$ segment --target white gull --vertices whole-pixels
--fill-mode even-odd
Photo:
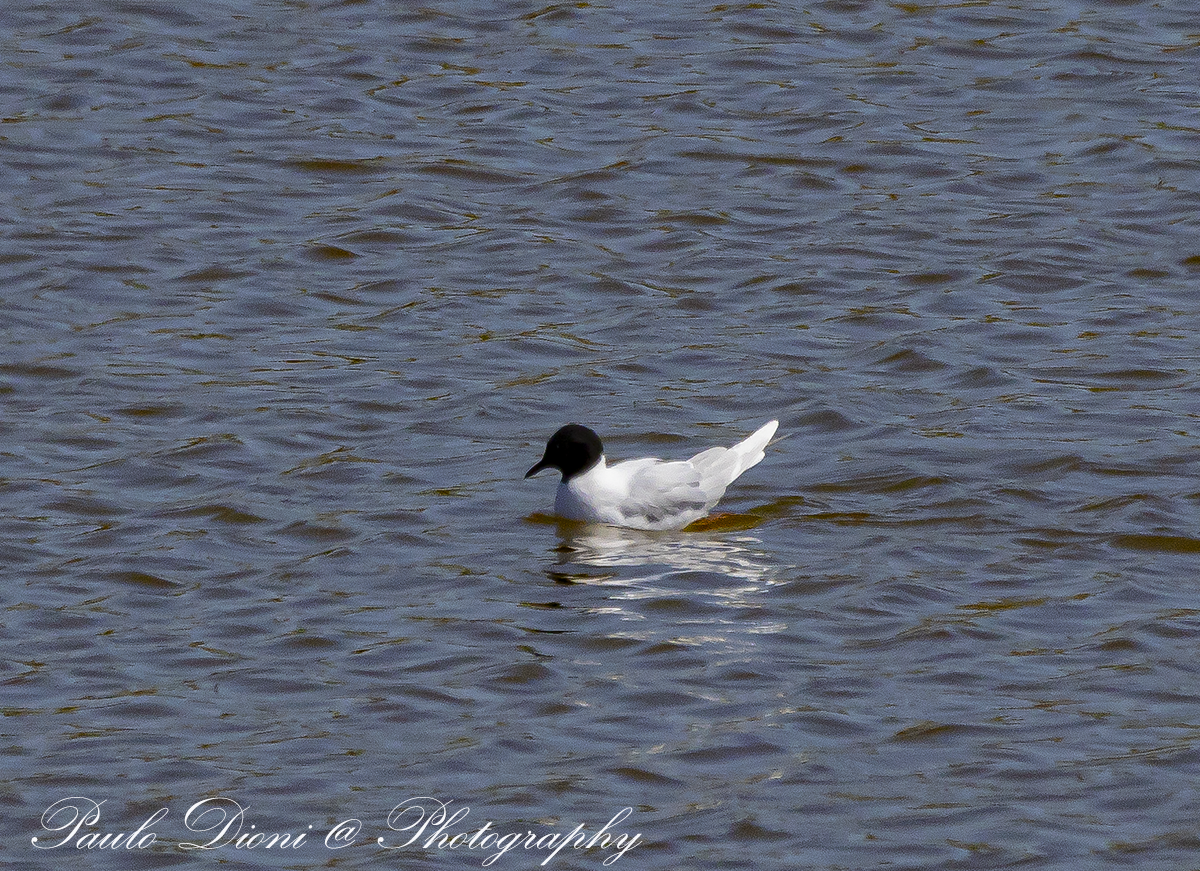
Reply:
[[[562,518],[647,530],[678,530],[710,513],[734,480],[764,458],[764,449],[777,429],[778,421],[771,420],[734,447],[712,447],[684,461],[665,461],[655,458],[641,458],[607,465],[601,440],[592,429],[576,424],[565,425],[549,439],[543,458],[524,475],[527,479],[545,468],[556,468],[563,474],[555,498],[555,513]]]

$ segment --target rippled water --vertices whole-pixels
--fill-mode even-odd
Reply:
[[[1194,3],[819,4],[218,2],[192,7],[161,1],[12,2],[0,7],[0,264],[0,563],[3,567],[0,846],[10,867],[480,867],[488,853],[415,842],[387,828],[389,810],[412,796],[471,810],[446,832],[593,833],[627,807],[611,832],[641,836],[632,848],[563,849],[545,867],[704,868],[1190,868],[1200,861],[1200,687],[1198,668],[1200,241],[1200,8]],[[551,523],[552,480],[520,480],[556,427],[573,419],[600,431],[610,457],[679,456],[736,439],[775,416],[785,437],[726,496],[727,519],[704,531],[655,535]],[[300,846],[186,852],[188,807],[218,797],[247,807],[242,830],[308,836]],[[43,811],[68,796],[105,803],[67,845]],[[146,849],[76,850],[79,836],[132,831],[163,807]],[[515,847],[491,867],[539,867],[549,849]],[[333,851],[324,834],[358,818],[354,843]]]

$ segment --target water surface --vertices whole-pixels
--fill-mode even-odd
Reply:
[[[471,809],[453,831],[594,832],[628,806],[615,830],[642,837],[616,868],[1184,868],[1197,864],[1200,694],[1195,653],[1200,453],[1197,449],[1200,111],[1195,4],[794,4],[219,2],[187,10],[162,2],[17,2],[0,9],[0,264],[0,563],[3,567],[0,844],[10,867],[156,868],[225,862],[245,867],[478,868],[482,851],[378,847],[391,808],[413,796]],[[558,425],[577,420],[601,432],[610,458],[685,455],[739,438],[772,417],[785,435],[725,498],[734,520],[700,532],[656,535],[546,523],[553,482],[520,479]],[[156,842],[143,850],[44,849],[43,810],[72,795],[106,803],[92,832],[129,832],[162,807]],[[301,847],[183,851],[187,808],[219,796],[248,807],[243,832],[308,833]],[[594,869],[614,851],[562,850],[545,867]],[[333,852],[320,839],[353,817],[363,824],[355,844]],[[493,867],[536,867],[549,851],[519,848]]]

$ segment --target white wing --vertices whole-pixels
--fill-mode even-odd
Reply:
[[[652,459],[632,461],[615,466],[613,470],[632,465],[627,492],[618,507],[626,525],[647,529],[678,529],[707,513],[715,502],[704,489],[700,472],[688,461],[666,462]]]
[[[764,450],[777,428],[778,422],[773,420],[764,425],[743,441],[729,448],[717,447],[709,449],[693,457],[688,462],[697,469],[700,476],[700,486],[715,501],[719,499],[729,485],[744,472],[764,459]]]
[[[746,439],[730,448],[719,447],[711,448],[684,462],[663,462],[655,459],[639,460],[618,464],[612,470],[628,473],[626,493],[617,508],[623,518],[623,524],[649,529],[678,529],[706,515],[717,503],[734,480],[764,458],[764,449],[778,427],[777,421],[770,421]]]

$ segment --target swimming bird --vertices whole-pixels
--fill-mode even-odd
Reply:
[[[543,458],[525,474],[526,479],[547,468],[556,468],[563,474],[555,498],[555,513],[564,518],[648,530],[678,530],[707,515],[735,479],[764,458],[764,449],[776,430],[779,422],[772,420],[734,447],[712,447],[685,461],[665,461],[655,458],[640,458],[607,465],[601,440],[593,430],[578,424],[567,424],[550,437]]]

